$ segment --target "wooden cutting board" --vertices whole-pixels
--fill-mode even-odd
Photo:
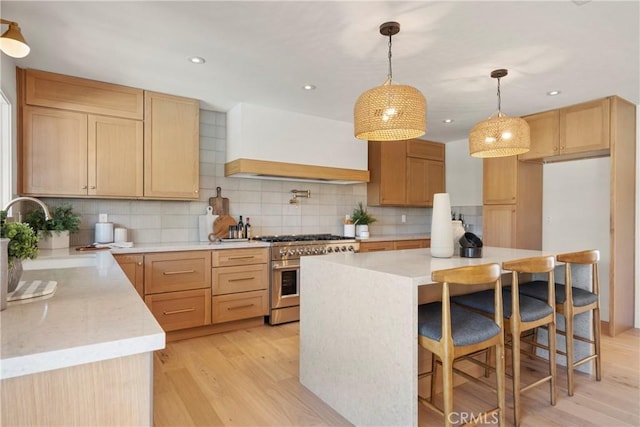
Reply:
[[[236,220],[232,217],[228,215],[221,215],[215,220],[213,228],[215,236],[219,238],[229,238],[229,226],[236,226],[237,224]]]
[[[211,197],[209,200],[209,205],[213,207],[213,215],[229,215],[229,199],[221,196],[221,187],[216,187],[216,193],[217,193],[216,197]]]

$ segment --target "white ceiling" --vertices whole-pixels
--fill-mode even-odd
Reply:
[[[503,112],[515,117],[615,94],[640,104],[640,3],[636,1],[615,2],[607,1],[575,2],[568,0],[539,2],[468,2],[332,1],[314,2],[220,1],[174,2],[161,1],[113,2],[0,1],[1,17],[18,22],[32,50],[27,58],[15,60],[16,65],[197,98],[204,108],[225,112],[240,101],[351,122],[354,103],[360,93],[385,81],[387,73],[387,39],[378,33],[379,24],[393,19],[401,24],[401,32],[393,38],[393,81],[417,87],[427,97],[427,138],[444,142],[466,138],[471,126],[497,111],[496,81],[488,76],[494,68],[508,68],[510,74],[501,81]],[[186,59],[195,55],[207,58],[204,65],[194,65]],[[305,91],[300,88],[308,82],[317,86],[316,91]],[[549,90],[562,90],[562,94],[553,98],[546,95]],[[441,122],[446,117],[456,120],[450,125]]]

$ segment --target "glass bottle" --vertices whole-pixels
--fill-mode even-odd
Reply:
[[[251,238],[251,228],[250,219],[251,218],[247,217],[245,227],[245,237],[250,240]]]
[[[244,238],[244,225],[243,220],[241,215],[240,214],[239,219],[237,226],[238,233],[237,238],[241,239]]]

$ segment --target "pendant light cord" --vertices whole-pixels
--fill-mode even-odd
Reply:
[[[392,77],[392,60],[391,62],[392,54],[391,48],[392,46],[392,36],[393,35],[389,34],[388,51],[388,56],[389,66],[388,77],[389,83],[391,83]]]
[[[497,88],[498,106],[498,114],[500,117],[501,111],[501,100],[500,81],[500,77],[498,77],[497,80]]]

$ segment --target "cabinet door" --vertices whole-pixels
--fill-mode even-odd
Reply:
[[[606,150],[610,147],[610,121],[609,116],[610,112],[609,99],[607,98],[568,107],[560,110],[560,150],[563,154],[567,154],[591,151]]]
[[[519,156],[519,160],[538,160],[558,154],[559,146],[559,138],[560,134],[559,127],[559,110],[554,110],[524,117],[530,127],[531,144],[530,151]]]
[[[199,104],[197,100],[150,92],[145,92],[144,153],[144,196],[151,198],[186,199],[199,199]]]
[[[514,248],[516,245],[516,210],[514,205],[489,205],[483,207],[483,246],[507,247]]]
[[[445,168],[443,162],[409,157],[407,160],[407,206],[420,206],[433,207],[433,194],[445,192]]]
[[[38,195],[87,196],[87,114],[45,108],[25,106],[23,112],[22,171],[22,193]]]
[[[134,255],[114,255],[115,259],[140,296],[144,298],[144,256],[140,254]]]
[[[89,195],[113,197],[141,197],[143,193],[143,121],[93,115],[89,115],[88,120],[89,150],[88,154]]]
[[[515,204],[517,192],[517,176],[518,160],[517,156],[508,156],[510,157],[492,158],[484,159],[483,164],[483,204]]]
[[[373,206],[404,206],[406,203],[406,141],[369,141],[369,159],[370,181],[367,187],[367,204]]]

